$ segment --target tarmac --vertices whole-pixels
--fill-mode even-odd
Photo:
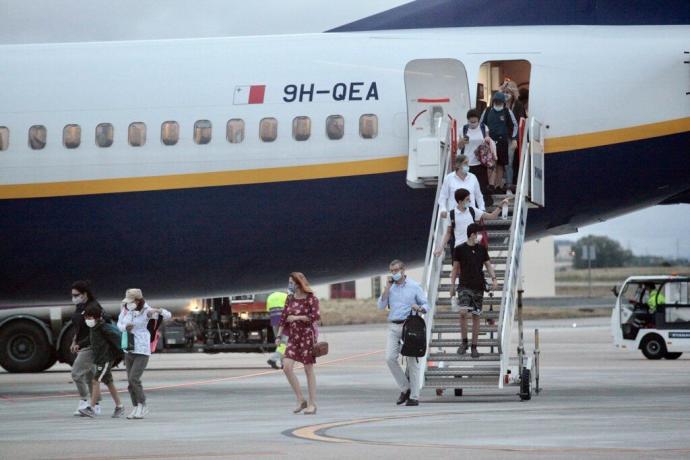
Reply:
[[[349,326],[322,328],[323,337],[330,343],[331,354],[319,359],[316,370],[318,383],[318,413],[314,415],[292,415],[295,400],[282,372],[268,368],[264,354],[157,354],[152,357],[143,379],[151,412],[145,420],[111,419],[113,404],[105,392],[102,416],[92,419],[72,416],[78,401],[67,365],[59,364],[41,374],[0,374],[0,459],[204,459],[329,459],[334,458],[533,459],[669,459],[690,458],[690,353],[675,361],[648,361],[637,351],[616,350],[611,341],[608,318],[526,321],[527,350],[532,353],[533,328],[539,328],[541,339],[541,392],[529,401],[519,401],[516,386],[500,391],[467,392],[460,398],[448,393],[438,398],[433,390],[423,390],[419,407],[395,406],[399,392],[383,360],[385,325]],[[113,373],[128,413],[130,408],[124,371]]]

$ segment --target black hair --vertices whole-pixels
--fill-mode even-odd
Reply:
[[[101,306],[96,303],[92,303],[92,304],[87,305],[84,312],[84,316],[87,317],[91,317],[96,319],[100,319],[102,315],[102,310]]]
[[[475,118],[479,119],[482,117],[477,109],[470,109],[467,113],[466,117],[469,121],[470,118]]]
[[[470,196],[470,192],[467,189],[461,188],[457,190],[456,190],[454,194],[455,201],[459,203],[469,196]]]
[[[481,229],[480,225],[473,223],[467,226],[467,237],[470,238],[471,234],[480,232],[482,230]]]
[[[95,297],[91,289],[91,285],[90,281],[81,280],[73,282],[71,289],[76,290],[83,294],[86,294],[88,300],[94,300]]]

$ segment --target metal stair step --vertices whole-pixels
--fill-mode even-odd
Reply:
[[[441,388],[445,389],[452,388],[477,388],[498,387],[499,376],[494,377],[468,378],[443,378],[425,379],[424,387],[429,388]]]
[[[484,225],[487,229],[491,227],[499,227],[510,226],[512,223],[512,215],[511,215],[506,219],[499,218],[497,219],[484,220]]]
[[[439,320],[448,320],[459,321],[459,316],[460,312],[444,311],[437,311],[434,316],[434,321]],[[496,310],[492,311],[483,311],[481,315],[481,319],[498,319],[500,315],[499,314],[500,312]],[[461,308],[461,313],[464,309],[464,311],[468,312],[472,309],[468,308]]]
[[[453,325],[434,325],[432,328],[432,333],[461,333],[459,324],[455,324]],[[483,333],[496,332],[498,328],[497,325],[489,325],[481,324],[479,327],[479,332]],[[468,321],[468,330],[472,328]]]
[[[449,283],[441,283],[438,288],[439,293],[440,292],[449,292],[450,289],[452,285]],[[503,288],[503,283],[501,282],[497,284],[497,290],[502,292]]]
[[[472,359],[469,348],[467,354],[463,355],[454,354],[450,353],[430,353],[427,358],[428,361],[432,361],[436,362],[441,361],[447,362],[452,361],[476,361],[474,362],[483,361],[500,361],[500,353],[480,353],[480,357]]]
[[[460,346],[462,341],[459,339],[455,340],[451,339],[439,339],[433,340],[433,338],[430,344],[430,348],[442,348],[447,347],[452,348],[456,348]],[[477,343],[478,347],[499,347],[500,343],[499,339],[478,339]]]
[[[485,296],[483,300],[483,307],[487,307],[491,305],[495,306],[499,306],[501,303],[501,298],[496,296],[490,297]],[[451,306],[451,301],[450,297],[445,297],[436,299],[436,306]]]
[[[429,378],[440,377],[472,376],[494,376],[498,377],[500,373],[500,366],[480,366],[469,368],[471,367],[462,368],[464,367],[446,368],[428,368],[425,372],[425,376]]]
[[[496,257],[490,256],[491,261],[495,268],[498,265],[505,265],[507,262],[507,257],[503,256],[498,256]],[[452,259],[450,255],[446,255],[443,260],[443,264],[446,265],[452,265]],[[492,250],[491,248],[490,251]]]
[[[494,271],[498,280],[500,280],[504,279],[505,275],[505,270],[497,270],[495,269]],[[441,278],[450,278],[451,274],[451,270],[442,270],[441,273]]]

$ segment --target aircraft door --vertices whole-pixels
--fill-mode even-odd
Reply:
[[[441,165],[441,143],[449,137],[449,131],[453,126],[453,121],[457,119],[457,126],[465,125],[466,113],[470,106],[469,88],[466,70],[463,64],[455,59],[421,59],[409,62],[404,70],[408,123],[408,161],[407,182],[410,187],[423,188],[437,183]]]

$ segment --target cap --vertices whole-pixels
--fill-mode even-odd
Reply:
[[[132,303],[136,301],[136,300],[143,299],[143,295],[141,289],[132,288],[132,289],[127,289],[125,297],[122,301],[124,303]]]
[[[501,92],[497,92],[496,94],[495,92],[493,99],[494,101],[498,101],[505,102],[506,99],[504,94]]]

